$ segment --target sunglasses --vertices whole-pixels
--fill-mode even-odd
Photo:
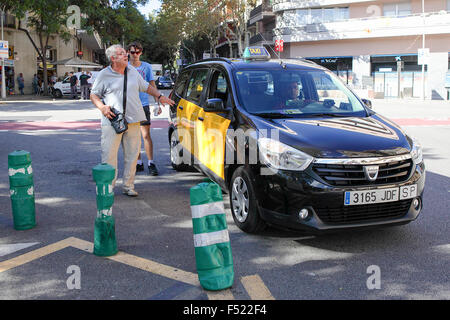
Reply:
[[[130,54],[139,54],[143,51],[130,51]]]

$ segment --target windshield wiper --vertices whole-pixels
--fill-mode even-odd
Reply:
[[[331,117],[345,117],[345,115],[332,113],[305,113],[307,114],[302,114],[302,116],[307,117],[318,117],[322,116]]]
[[[259,116],[265,118],[291,118],[295,117],[293,115],[276,112],[268,112],[266,113],[251,113],[252,115]]]

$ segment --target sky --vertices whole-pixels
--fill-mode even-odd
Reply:
[[[154,9],[155,10],[160,8],[161,4],[159,0],[151,0],[144,6],[138,6],[138,8],[141,13],[142,14],[146,16],[150,13],[152,13]]]

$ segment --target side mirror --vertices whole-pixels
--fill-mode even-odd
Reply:
[[[362,101],[366,106],[367,107],[370,109],[372,109],[372,104],[370,100],[366,99],[361,99]]]
[[[225,110],[222,99],[218,98],[211,98],[206,101],[206,105],[204,109],[205,112],[218,112],[223,111]]]

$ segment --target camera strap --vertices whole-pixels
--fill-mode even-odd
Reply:
[[[123,113],[125,119],[126,106],[127,98],[127,66],[124,71],[124,79],[123,96]]]

